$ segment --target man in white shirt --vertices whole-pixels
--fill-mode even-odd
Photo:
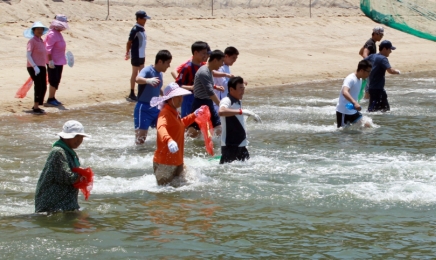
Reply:
[[[223,98],[220,102],[219,114],[220,116],[222,126],[221,143],[221,152],[222,154],[220,164],[229,163],[236,160],[243,161],[249,158],[249,154],[246,148],[247,143],[246,136],[246,132],[244,115],[249,116],[253,116],[256,121],[261,121],[260,117],[254,113],[246,109],[242,109],[241,99],[243,98],[245,87],[243,78],[239,77],[232,77],[228,83],[228,88],[229,92],[227,97]]]
[[[233,73],[232,75],[230,71],[230,66],[232,66],[237,59],[239,54],[239,52],[235,47],[231,46],[230,46],[225,49],[224,54],[225,55],[224,60],[224,64],[218,70],[219,73],[220,71],[223,75],[222,77],[218,77],[214,75],[214,82],[215,86],[222,86],[224,87],[224,91],[222,92],[216,89],[214,91],[216,94],[219,100],[221,100],[225,97],[227,97],[228,91],[228,83],[229,79],[233,77]],[[218,106],[214,104],[215,110],[218,112],[219,108]]]
[[[350,124],[354,124],[358,122],[362,119],[362,114],[360,113],[361,107],[357,101],[359,94],[361,90],[362,80],[368,77],[370,73],[372,68],[372,64],[367,60],[363,60],[358,63],[358,67],[356,72],[352,73],[345,78],[339,95],[339,99],[336,108],[337,126],[338,128],[343,127]],[[347,103],[351,103],[353,107],[347,107]]]

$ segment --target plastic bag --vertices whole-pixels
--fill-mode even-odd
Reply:
[[[81,176],[87,177],[84,181],[80,181],[73,184],[73,185],[76,189],[80,189],[83,194],[84,194],[85,198],[85,200],[88,200],[91,191],[93,187],[93,177],[94,175],[91,168],[90,167],[86,168],[87,169],[76,167],[78,168],[73,168],[72,171],[75,172]]]
[[[360,91],[358,97],[358,102],[360,102],[360,100],[364,97],[365,89],[365,88],[367,84],[367,79],[363,79],[362,82]]]
[[[29,77],[25,83],[20,87],[16,93],[15,98],[22,98],[26,97],[28,91],[29,91],[33,84],[33,81],[31,77]]]
[[[210,121],[211,115],[208,106],[204,106],[203,109],[199,110],[196,118],[195,121],[199,126],[202,133],[203,134],[205,143],[206,151],[212,156],[214,155],[212,137],[213,130],[213,126],[211,120]]]

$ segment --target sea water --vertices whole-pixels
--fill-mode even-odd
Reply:
[[[220,165],[206,154],[202,140],[185,139],[185,163],[189,168],[186,184],[178,188],[157,186],[151,167],[157,132],[150,129],[145,146],[134,147],[133,103],[119,102],[68,110],[43,116],[25,115],[0,117],[0,259],[258,259],[361,259],[366,258],[389,259],[432,259],[436,254],[436,173],[435,141],[436,125],[436,85],[433,72],[387,77],[386,87],[392,111],[385,113],[363,113],[367,120],[372,120],[373,126],[370,130],[357,127],[341,130],[336,129],[335,108],[342,80],[279,87],[247,88],[242,106],[259,114],[264,124],[257,124],[251,119],[247,119],[250,161]],[[51,147],[64,122],[71,119],[81,121],[93,139],[85,140],[77,151],[83,166],[91,166],[95,174],[94,188],[88,201],[79,194],[80,213],[57,214],[52,216],[34,214],[34,194],[37,181]],[[215,153],[220,154],[220,141],[214,139]]]

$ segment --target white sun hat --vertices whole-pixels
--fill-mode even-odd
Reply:
[[[157,108],[161,110],[163,106],[165,101],[174,97],[179,96],[189,95],[193,93],[180,87],[177,83],[173,82],[170,82],[165,88],[163,92],[164,95],[160,97],[153,97],[150,102],[150,106],[153,107],[157,106],[159,107]]]
[[[74,120],[69,120],[71,121],[67,121],[63,126],[63,131],[56,134],[59,136],[64,139],[71,139],[75,137],[76,135],[80,135],[86,137],[91,138],[91,136],[87,134],[85,134],[83,125],[79,122]]]
[[[23,32],[23,36],[30,39],[34,37],[33,28],[44,28],[43,35],[44,35],[48,32],[49,28],[43,25],[40,21],[37,21],[33,23],[32,27],[27,29]]]

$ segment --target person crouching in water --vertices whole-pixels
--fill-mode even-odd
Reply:
[[[85,181],[84,177],[72,171],[73,168],[80,166],[79,158],[74,150],[80,146],[84,137],[92,137],[84,133],[83,125],[79,121],[70,120],[65,123],[63,127],[63,131],[59,133],[60,139],[53,144],[52,148],[37,184],[35,196],[35,213],[41,212],[52,213],[66,211],[74,211],[79,209],[78,198],[78,194],[79,190],[72,185],[81,181]]]
[[[246,136],[246,131],[244,115],[254,117],[255,121],[260,122],[261,120],[259,116],[251,111],[246,109],[242,109],[241,99],[243,98],[245,87],[243,77],[232,77],[228,82],[228,95],[220,101],[219,108],[219,114],[221,118],[222,129],[221,140],[221,152],[222,154],[220,164],[229,163],[236,160],[243,161],[249,158],[249,154],[246,148],[247,143]]]
[[[194,113],[189,114],[182,119],[177,109],[181,107],[183,100],[183,96],[192,94],[191,92],[182,88],[176,83],[173,82],[166,86],[161,97],[153,97],[150,102],[150,106],[153,107],[157,106],[160,111],[157,122],[157,142],[156,149],[153,160],[153,169],[158,185],[165,185],[171,183],[175,177],[185,175],[183,158],[184,154],[184,140],[185,128],[193,123],[199,111],[203,109],[207,109],[207,107],[203,106],[194,111]]]

